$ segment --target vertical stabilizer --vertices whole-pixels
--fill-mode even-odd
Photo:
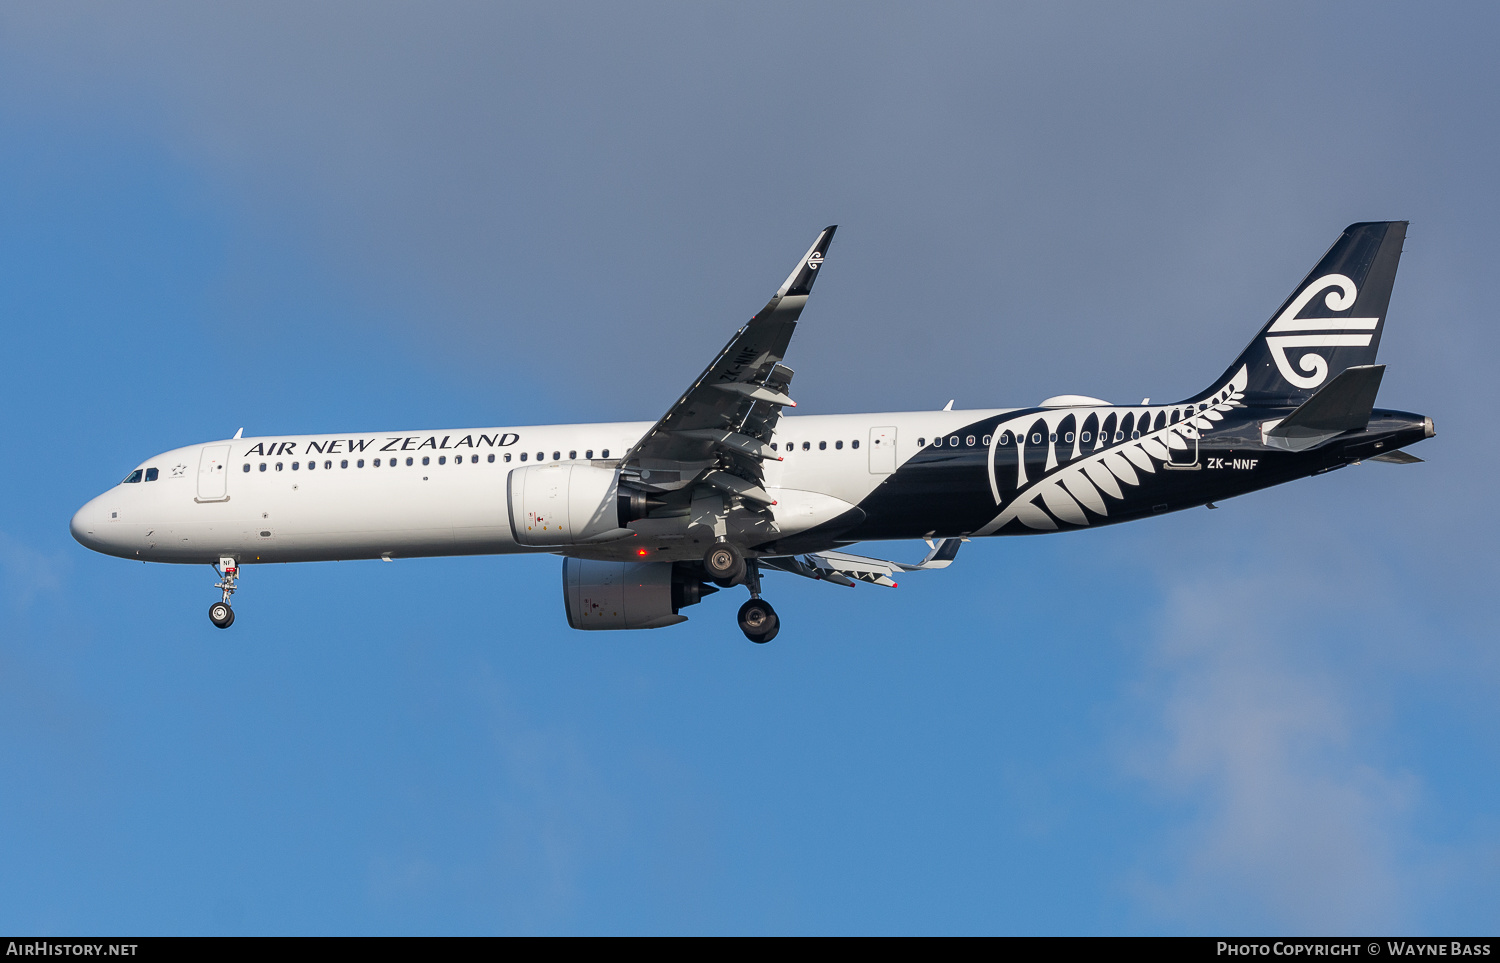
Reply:
[[[1351,367],[1374,364],[1406,232],[1406,221],[1356,223],[1350,225],[1209,392],[1230,381],[1243,366],[1246,372],[1245,403],[1250,405],[1299,406],[1338,374]]]

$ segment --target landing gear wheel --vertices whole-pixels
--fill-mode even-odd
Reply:
[[[731,544],[726,542],[719,542],[710,547],[704,555],[703,564],[710,578],[719,586],[727,588],[742,583],[746,573],[746,562],[741,552]]]
[[[742,631],[750,641],[760,644],[768,642],[775,638],[779,631],[779,618],[770,604],[763,599],[753,598],[742,605],[738,613],[738,622]]]
[[[234,611],[225,601],[212,604],[209,613],[210,619],[215,626],[221,629],[225,629],[232,625],[235,619]]]

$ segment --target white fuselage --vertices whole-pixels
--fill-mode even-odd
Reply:
[[[237,438],[174,449],[148,459],[125,481],[87,503],[72,519],[72,533],[83,545],[106,554],[158,562],[213,563],[226,556],[249,563],[549,552],[561,550],[517,545],[507,503],[507,475],[529,465],[573,462],[612,466],[653,426],[648,421],[550,426]],[[765,488],[778,502],[770,508],[781,536],[809,530],[854,506],[930,440],[1002,409],[783,417],[773,438],[782,461],[765,462]],[[654,541],[651,550],[657,559],[696,558],[703,548],[684,544],[672,551]],[[568,553],[621,559],[639,549],[602,546]]]

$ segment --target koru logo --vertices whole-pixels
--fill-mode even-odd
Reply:
[[[1369,346],[1380,318],[1298,318],[1298,314],[1319,294],[1330,288],[1323,302],[1331,311],[1350,310],[1359,294],[1354,282],[1344,275],[1330,274],[1313,281],[1295,298],[1270,326],[1266,341],[1279,371],[1288,382],[1302,389],[1316,388],[1326,380],[1329,372],[1327,360],[1320,354],[1305,349],[1348,346]],[[1304,349],[1294,370],[1287,351]],[[1309,334],[1276,334],[1276,332],[1318,332]],[[1339,333],[1359,330],[1366,333]]]
[[[807,265],[811,270],[815,270],[820,266],[823,261],[824,255],[819,252],[815,252],[808,257]]]

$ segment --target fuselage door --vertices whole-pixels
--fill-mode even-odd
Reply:
[[[1194,428],[1188,427],[1181,431],[1171,431],[1165,436],[1168,443],[1168,460],[1165,467],[1169,469],[1199,469],[1199,432]]]
[[[872,428],[870,432],[869,445],[869,469],[871,473],[882,474],[894,472],[896,465],[896,444],[897,428],[893,426]]]
[[[197,488],[198,492],[197,501],[221,501],[227,499],[227,465],[230,449],[230,445],[210,445],[203,448],[200,457]]]

